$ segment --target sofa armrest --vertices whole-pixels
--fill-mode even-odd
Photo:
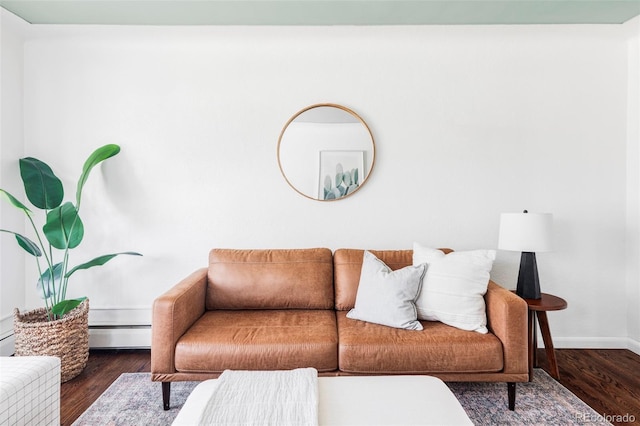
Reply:
[[[504,373],[528,373],[528,344],[527,305],[524,300],[510,291],[505,289],[490,280],[485,298],[487,313],[487,322],[489,330],[499,338],[503,344],[504,360]]]
[[[205,296],[207,284],[207,268],[202,268],[193,273],[163,294],[156,298],[153,305],[152,318],[151,367],[151,373],[172,373],[176,372],[174,358],[177,341],[205,312]]]

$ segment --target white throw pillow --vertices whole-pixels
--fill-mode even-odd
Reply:
[[[453,252],[446,255],[440,250],[423,246],[414,242],[413,253],[413,265],[428,264],[421,292],[416,302],[419,319],[437,321],[465,330],[487,333],[486,308],[484,298],[490,277],[490,273],[496,254],[496,250],[480,250]]]
[[[417,319],[415,301],[419,294],[425,272],[426,265],[410,266],[393,271],[383,262],[370,252],[365,251],[362,266],[359,284],[356,296],[355,307],[346,314],[348,318],[360,320],[397,328],[416,330],[424,329]]]

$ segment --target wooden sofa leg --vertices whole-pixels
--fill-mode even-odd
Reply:
[[[516,383],[514,382],[509,382],[507,383],[508,387],[508,404],[509,410],[514,411],[515,409],[516,389]]]
[[[163,409],[166,411],[170,409],[170,396],[171,382],[162,382],[162,391],[163,405]]]

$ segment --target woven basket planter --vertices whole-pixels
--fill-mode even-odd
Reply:
[[[44,307],[22,313],[16,308],[14,312],[15,356],[55,356],[61,358],[61,381],[66,382],[79,375],[86,366],[89,354],[89,336],[88,323],[89,303],[88,299],[60,319],[52,321],[47,321],[47,311]]]

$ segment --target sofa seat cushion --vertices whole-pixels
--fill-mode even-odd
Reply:
[[[175,353],[175,367],[178,372],[221,372],[226,369],[247,370],[269,370],[313,367],[320,371],[332,371],[337,369],[337,347],[338,341],[336,325],[335,312],[330,310],[292,310],[220,310],[208,311],[178,340]]]
[[[449,373],[481,373],[498,372],[503,369],[503,356],[502,345],[499,339],[491,333],[483,334],[458,329],[439,322],[421,321],[423,331],[398,329],[347,318],[345,311],[338,311],[337,316],[339,347],[339,370],[350,373],[385,374],[426,374]]]

